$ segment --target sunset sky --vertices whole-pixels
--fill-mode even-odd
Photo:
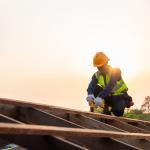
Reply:
[[[129,94],[132,96],[135,103],[135,108],[139,108],[146,96],[150,94],[150,8],[150,0],[54,0],[0,0],[0,75],[0,97],[17,99],[31,101],[72,108],[85,110],[89,109],[86,100],[86,90],[91,77],[96,70],[92,65],[93,54],[98,51],[104,51],[110,59],[110,64],[115,67],[120,67],[123,78],[127,84],[129,89]]]

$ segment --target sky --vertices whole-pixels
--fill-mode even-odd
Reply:
[[[90,110],[85,99],[87,95],[86,90],[93,74],[97,70],[92,65],[93,56],[98,51],[104,51],[110,59],[110,64],[121,69],[123,78],[129,89],[128,93],[132,96],[135,103],[134,108],[139,108],[143,102],[145,97],[150,94],[150,66],[150,62],[149,58],[150,54],[150,0],[73,0],[16,0],[0,0],[0,63],[0,97],[44,103],[51,105],[60,106],[77,109],[86,110]]]

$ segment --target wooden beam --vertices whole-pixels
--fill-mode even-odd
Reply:
[[[118,118],[120,117],[116,118],[114,118],[128,123],[132,123],[132,122],[136,123],[140,123],[150,126],[150,121],[146,121],[137,119],[134,119],[122,117]]]
[[[19,109],[17,105],[17,109],[18,111],[16,112],[15,119],[22,121],[26,123],[33,124],[44,125],[57,126],[61,126],[71,128],[69,127],[76,128],[85,128],[72,122],[72,123],[64,119],[63,120],[59,117],[52,114],[47,113],[42,110],[35,109],[30,107],[20,107]],[[110,149],[115,149],[115,147],[122,150],[130,149],[131,150],[136,150],[139,148],[134,146],[133,146],[126,144],[128,143],[120,142],[121,141],[120,139],[114,140],[110,138],[104,138],[94,137],[96,138],[90,137],[83,137],[85,138],[80,137],[76,137],[68,136],[70,137],[65,137],[65,141],[66,139],[69,143],[70,141],[79,146],[90,149],[90,150],[101,149],[106,150],[112,148]],[[30,141],[30,139],[31,135],[16,135],[15,136],[15,137],[18,136],[20,140],[22,137],[26,138]],[[7,135],[7,139],[9,137],[12,141],[12,138],[14,135]],[[146,145],[143,146],[143,141],[140,145],[140,147],[150,147]],[[35,135],[34,137],[38,137],[37,136],[42,138],[42,136]],[[65,143],[63,144],[62,142],[62,147],[64,148]],[[7,106],[5,103],[5,108],[7,108]],[[54,140],[52,140],[58,142],[57,138],[56,140]],[[36,143],[34,142],[30,142],[30,144],[31,146],[31,143]],[[21,139],[24,141],[26,140]],[[56,138],[56,135],[55,137],[54,139]],[[62,138],[61,138],[62,140],[64,139]],[[50,143],[50,141],[47,142]],[[10,109],[9,111],[11,112]],[[31,149],[33,148],[28,148]],[[74,148],[69,148],[72,149]],[[13,107],[12,109],[14,109]],[[29,138],[27,137],[29,136]],[[48,137],[50,137],[49,135]],[[134,138],[133,140],[135,140]],[[58,145],[57,143],[56,145]],[[58,135],[57,137],[58,138]],[[131,142],[131,139],[130,140]]]
[[[120,121],[120,120],[115,119],[113,120],[109,120],[105,123],[109,123],[108,124],[116,127],[120,129],[122,129],[128,132],[143,133],[150,133],[149,131],[143,129],[132,125],[127,123],[127,122]]]
[[[72,128],[60,127],[49,126],[35,125],[15,124],[11,123],[10,123],[0,123],[0,133],[3,134],[16,134],[39,135],[47,135],[64,136],[66,137],[69,136],[81,137],[81,135],[84,139],[84,135],[86,137],[97,137],[122,138],[140,139],[150,139],[150,134],[135,133],[131,133],[117,132],[101,130],[89,129]]]
[[[0,145],[1,147],[3,145],[1,145],[2,143],[1,138],[4,139],[10,143],[14,143],[18,145],[18,144],[22,146],[27,148],[26,150],[29,149],[37,150],[38,149],[42,149],[46,150],[53,149],[61,149],[62,147],[67,150],[84,150],[88,149],[84,146],[83,148],[82,145],[79,145],[61,137],[51,136],[47,136],[31,135],[24,135],[16,134],[15,136],[12,134],[5,134],[1,135],[0,133]],[[2,121],[6,123],[11,123],[24,124],[24,123],[10,117],[0,114],[0,121]],[[19,146],[18,149],[16,148],[13,150],[24,150],[26,149],[20,149],[23,148]],[[3,149],[0,147],[0,148],[0,150]],[[46,137],[46,141],[45,139]],[[38,140],[38,144],[37,142]]]
[[[11,123],[15,123],[13,122],[17,123],[21,123],[19,124],[23,123],[19,121],[15,119],[14,119],[11,117],[5,116],[7,115],[0,114],[0,122],[2,122],[7,123],[5,122]]]
[[[105,123],[95,119],[83,115],[78,115],[78,114],[69,114],[69,115],[67,115],[67,118],[66,116],[65,113],[57,114],[59,117],[62,117],[63,119],[66,119],[77,124],[81,125],[87,128],[89,128],[89,129],[99,129],[99,130],[107,130],[107,131],[118,131],[118,132],[127,132],[129,130],[129,132],[134,129],[134,132],[139,133],[138,131],[141,131],[141,134],[143,131],[140,130],[136,130],[136,128],[134,129],[134,125],[132,129],[129,129],[130,127],[132,127],[131,125],[128,126],[128,123],[125,122],[123,122],[123,128],[120,123],[120,126],[117,128],[113,126],[111,124],[110,125],[106,124],[107,123],[107,121],[115,121],[115,120],[105,120],[106,121]],[[118,142],[122,142],[122,143],[126,144],[132,147],[133,146],[133,147],[136,147],[137,149],[144,149],[144,150],[149,150],[149,148],[148,147],[150,147],[150,142],[148,140],[139,140],[139,139],[128,139],[128,138],[124,138],[124,139],[115,139],[113,138],[113,140],[119,141]],[[117,120],[116,123],[121,122]],[[123,129],[125,129],[124,131]],[[90,140],[89,142],[91,142]],[[60,116],[59,116],[60,115]],[[126,127],[127,126],[127,127]],[[128,129],[128,130],[127,130]],[[126,130],[126,131],[125,130]],[[133,132],[133,131],[132,131]],[[111,147],[111,146],[110,147]]]
[[[147,126],[141,123],[137,122],[135,123],[134,122],[130,123],[131,125],[141,128],[150,132],[150,126]]]
[[[127,122],[139,122],[150,126],[150,122],[148,121],[139,120],[135,119],[131,119],[123,117],[118,117],[112,116],[96,113],[94,113],[83,111],[72,109],[59,107],[43,104],[31,102],[18,100],[7,99],[5,98],[0,98],[0,103],[3,104],[7,104],[19,106],[28,107],[32,107],[40,109],[54,111],[59,112],[57,111],[62,112],[77,114],[84,115],[91,117],[98,118],[113,119],[115,119]]]
[[[94,113],[83,111],[72,109],[60,107],[50,105],[38,103],[26,101],[18,100],[4,98],[0,98],[0,102],[1,104],[5,104],[17,106],[27,107],[31,107],[35,108],[49,111],[49,110],[54,112],[58,112],[59,110],[59,113],[63,112],[77,114],[81,114],[93,117],[102,118],[110,119],[114,119],[114,117],[113,116],[103,115],[105,114]]]

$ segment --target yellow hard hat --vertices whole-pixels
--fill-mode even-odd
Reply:
[[[93,60],[93,66],[96,67],[101,67],[105,64],[108,63],[109,59],[103,52],[97,52],[94,57]]]

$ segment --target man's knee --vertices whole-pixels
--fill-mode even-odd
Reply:
[[[115,116],[123,116],[125,107],[126,107],[125,102],[125,100],[120,98],[120,100],[118,97],[118,100],[117,98],[115,102],[114,100],[112,111]]]
[[[113,109],[113,114],[116,116],[121,116],[119,117],[123,116],[124,112],[124,109]]]

